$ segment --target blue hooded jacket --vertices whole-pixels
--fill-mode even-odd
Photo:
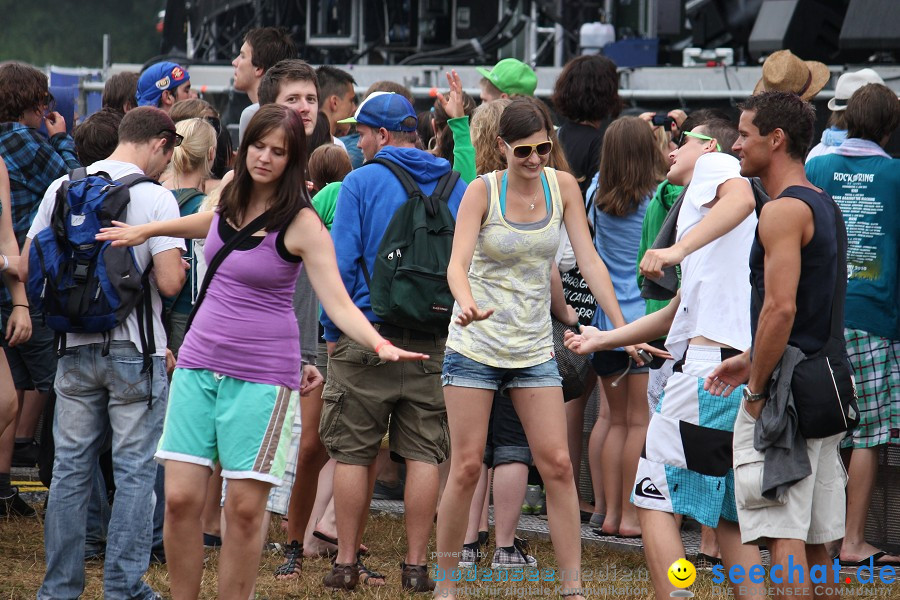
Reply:
[[[367,164],[348,174],[343,181],[338,198],[331,232],[336,252],[338,267],[344,284],[353,302],[372,323],[382,321],[372,311],[368,289],[359,260],[364,258],[369,274],[373,271],[376,253],[395,211],[409,199],[401,183],[386,166],[378,164]],[[406,169],[427,195],[433,191],[438,179],[452,168],[448,161],[417,149],[388,146],[377,153],[375,158],[385,158]],[[462,180],[458,180],[448,201],[449,208],[455,219],[466,185]],[[337,341],[341,332],[324,311],[321,320],[325,330],[325,340],[331,342]]]

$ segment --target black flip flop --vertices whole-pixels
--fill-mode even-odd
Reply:
[[[887,566],[900,567],[900,561],[894,562],[879,562],[880,558],[889,557],[900,558],[899,556],[880,550],[863,559],[857,561],[853,561],[838,559],[841,567],[857,567],[868,566],[870,559],[875,566]]]
[[[338,542],[337,538],[333,538],[322,532],[314,529],[312,536],[322,541],[333,545],[337,548]],[[361,547],[358,551],[358,555],[362,555],[363,556],[368,554],[368,550]]]

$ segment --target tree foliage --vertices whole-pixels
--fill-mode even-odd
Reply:
[[[116,2],[109,0],[0,0],[0,19],[4,23],[0,30],[0,60],[17,60],[41,67],[45,65],[97,67],[102,66],[102,37],[104,33],[110,34],[110,58],[112,62],[125,62],[142,63],[159,53],[160,34],[156,32],[157,14],[164,6],[160,0],[128,0]]]

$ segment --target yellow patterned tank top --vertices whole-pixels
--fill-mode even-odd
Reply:
[[[563,213],[563,205],[555,170],[546,167],[541,178],[548,215],[538,222],[521,224],[505,220],[505,172],[497,171],[482,176],[488,191],[488,210],[476,243],[468,276],[473,297],[480,309],[494,308],[494,312],[489,318],[461,327],[454,323],[461,309],[455,304],[446,345],[448,350],[458,352],[485,365],[501,368],[523,368],[543,363],[553,358],[553,345],[550,315],[550,273],[557,250]]]

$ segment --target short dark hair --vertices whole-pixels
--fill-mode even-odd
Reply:
[[[322,102],[333,95],[343,97],[347,90],[348,85],[352,86],[356,84],[355,79],[347,72],[341,69],[328,65],[322,65],[316,69],[317,78]]]
[[[715,119],[719,119],[734,123],[733,120],[725,110],[716,108],[705,108],[692,111],[681,125],[679,129],[682,131],[691,131],[698,126]]]
[[[711,118],[695,125],[692,129],[687,131],[694,131],[699,128],[703,128],[705,135],[715,138],[723,153],[734,155],[732,148],[738,137],[738,130],[735,124],[729,120],[717,118]]]
[[[373,92],[379,91],[399,94],[403,96],[413,105],[415,105],[415,99],[410,89],[403,85],[389,80],[380,80],[370,85],[364,94],[364,98],[369,97]]]
[[[308,167],[309,176],[316,189],[320,190],[328,184],[333,182],[340,181],[352,170],[352,166],[345,150],[334,144],[324,144],[315,149],[310,155]]]
[[[118,144],[119,137],[118,132],[124,113],[112,107],[105,107],[89,116],[74,129],[73,135],[76,152],[80,161],[84,166],[107,158],[112,154]]]
[[[882,84],[868,84],[855,91],[849,100],[845,113],[848,132],[848,137],[866,139],[880,144],[887,137],[893,134],[900,123],[900,101],[894,91]]]
[[[246,34],[244,41],[252,48],[251,63],[254,67],[261,68],[265,72],[282,60],[297,58],[297,48],[288,30],[282,27],[262,27],[252,29]]]
[[[140,75],[139,73],[127,71],[113,75],[106,81],[102,95],[102,107],[117,110],[123,113],[136,107],[136,101],[137,85]]]
[[[815,107],[794,93],[777,91],[754,94],[744,102],[738,105],[739,110],[756,112],[752,122],[763,136],[769,135],[776,129],[781,129],[786,135],[786,149],[789,156],[800,161],[804,159],[810,147],[813,138],[815,119]]]
[[[126,143],[141,144],[149,142],[156,138],[160,138],[162,133],[168,131],[175,132],[175,124],[168,114],[156,107],[142,106],[134,109],[125,114],[119,126],[118,133],[119,143]],[[171,143],[174,148],[174,134]]]
[[[229,219],[232,223],[246,225],[243,220],[251,199],[253,180],[247,168],[247,156],[249,147],[265,137],[276,128],[282,131],[287,152],[287,165],[280,179],[276,194],[269,211],[266,227],[267,231],[277,231],[287,227],[301,209],[311,206],[306,184],[307,156],[304,126],[300,116],[296,111],[271,103],[260,107],[250,121],[241,142],[235,162],[233,180],[224,187],[218,207],[221,218]]]
[[[0,122],[16,122],[28,111],[40,107],[42,103],[48,100],[49,89],[46,75],[39,70],[27,64],[16,62],[7,62],[0,65]]]
[[[621,111],[622,103],[618,94],[619,79],[615,63],[602,55],[582,55],[571,60],[563,68],[555,83],[551,101],[559,114],[572,122],[591,121],[617,117]]]
[[[258,90],[259,105],[271,104],[276,101],[283,82],[294,81],[310,81],[315,85],[317,96],[320,98],[318,82],[315,70],[305,61],[298,59],[289,59],[280,61],[266,71],[260,82]]]
[[[499,137],[510,144],[540,131],[545,131],[549,134],[553,127],[548,115],[532,102],[529,98],[516,96],[504,110],[501,116],[498,133]]]

